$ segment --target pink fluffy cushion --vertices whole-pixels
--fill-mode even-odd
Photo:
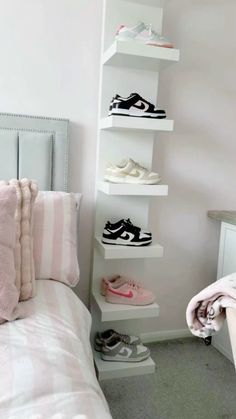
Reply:
[[[79,269],[77,257],[77,217],[78,213],[79,197],[76,199],[75,194],[62,192],[50,191],[40,191],[36,199],[34,209],[33,232],[35,271],[36,279],[53,279],[64,283],[72,287],[76,285],[79,279]]]
[[[18,305],[19,293],[16,287],[15,282],[14,252],[16,236],[16,226],[14,218],[17,204],[16,191],[15,186],[0,186],[0,323],[13,320],[21,316],[20,309]]]

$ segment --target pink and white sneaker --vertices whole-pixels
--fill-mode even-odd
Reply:
[[[124,25],[120,25],[117,31],[115,36],[116,40],[121,41],[133,41],[151,46],[155,46],[169,48],[173,48],[173,44],[165,37],[161,35],[153,29],[152,24],[146,24],[143,22],[139,22],[133,27],[128,27]]]
[[[135,38],[135,41],[141,43],[151,46],[161,47],[168,48],[173,48],[173,44],[165,37],[161,35],[152,28],[152,25],[147,25],[145,29],[141,32],[139,32]]]
[[[112,286],[110,283],[106,290],[105,300],[110,303],[119,304],[135,305],[140,306],[152,304],[156,299],[154,294],[150,291],[137,284],[132,281],[130,281],[118,286],[114,282]]]
[[[119,41],[131,41],[135,40],[136,36],[140,33],[145,30],[146,26],[143,22],[139,21],[136,25],[132,27],[128,27],[124,25],[120,25],[120,26],[117,30],[115,38]]]
[[[117,288],[126,283],[128,283],[136,285],[136,282],[130,278],[125,276],[122,276],[118,274],[114,274],[116,275],[105,277],[103,277],[101,281],[101,285],[100,289],[101,295],[105,296],[106,294],[107,288],[109,288],[109,286]]]

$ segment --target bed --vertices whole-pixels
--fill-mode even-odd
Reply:
[[[91,317],[86,307],[69,287],[59,282],[51,280],[36,280],[36,297],[23,303],[28,315],[23,319],[5,323],[0,326],[0,419],[107,419],[111,418],[108,407],[95,375],[90,339]],[[68,120],[4,114],[0,114],[0,179],[28,177],[37,180],[41,190],[67,190],[68,150]]]

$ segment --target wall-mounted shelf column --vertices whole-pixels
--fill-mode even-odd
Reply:
[[[145,229],[150,228],[148,224],[150,197],[166,197],[168,193],[168,187],[164,182],[156,185],[115,184],[104,181],[104,174],[107,163],[118,164],[120,159],[131,158],[145,167],[152,169],[153,147],[159,131],[165,131],[167,136],[174,129],[174,121],[170,119],[156,119],[121,116],[107,116],[111,99],[116,94],[126,97],[132,92],[137,92],[143,97],[156,105],[157,99],[159,71],[163,70],[179,60],[179,50],[142,45],[135,42],[119,42],[114,40],[114,35],[120,24],[134,25],[141,19],[152,24],[157,31],[161,34],[163,11],[158,0],[104,0],[103,37],[101,63],[101,72],[99,106],[97,169],[97,184],[93,272],[91,292],[91,310],[93,319],[92,340],[97,332],[111,327],[122,333],[131,328],[133,334],[138,333],[140,323],[146,319],[158,316],[160,310],[158,302],[147,306],[137,306],[113,304],[107,303],[100,293],[100,282],[102,276],[120,273],[136,279],[137,271],[142,275],[142,282],[145,288],[146,273],[145,264],[149,260],[163,257],[163,247],[154,240],[151,245],[143,247],[134,247],[110,245],[103,244],[101,239],[104,225],[107,220],[116,221],[123,218],[130,218],[133,223]],[[155,371],[155,365],[151,358],[145,361],[136,363],[108,362],[102,360],[99,353],[94,351],[94,359],[99,379],[105,379],[150,373]]]

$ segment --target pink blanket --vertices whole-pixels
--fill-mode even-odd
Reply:
[[[186,318],[189,329],[195,335],[199,337],[204,338],[212,335],[220,329],[226,317],[226,308],[232,308],[236,309],[236,273],[224,277],[204,289],[191,299],[188,305],[186,313]]]
[[[22,316],[18,304],[18,291],[15,284],[14,250],[15,242],[15,228],[14,215],[17,201],[15,187],[5,185],[0,187],[0,324],[6,321],[10,321]]]
[[[35,293],[35,273],[33,255],[33,237],[32,233],[33,223],[33,212],[34,204],[38,191],[37,184],[33,181],[27,179],[23,179],[19,181],[22,196],[21,213],[21,225],[20,223],[21,231],[20,241],[21,249],[21,276],[20,297],[20,301],[30,299]]]
[[[15,214],[16,230],[16,234],[14,254],[15,266],[15,283],[19,293],[20,301],[29,299],[34,295],[35,279],[35,274],[33,256],[32,220],[34,203],[38,192],[37,184],[33,181],[26,179],[19,180],[15,179],[11,179],[8,184],[6,181],[0,181],[0,186],[9,184],[16,189],[17,203]]]

